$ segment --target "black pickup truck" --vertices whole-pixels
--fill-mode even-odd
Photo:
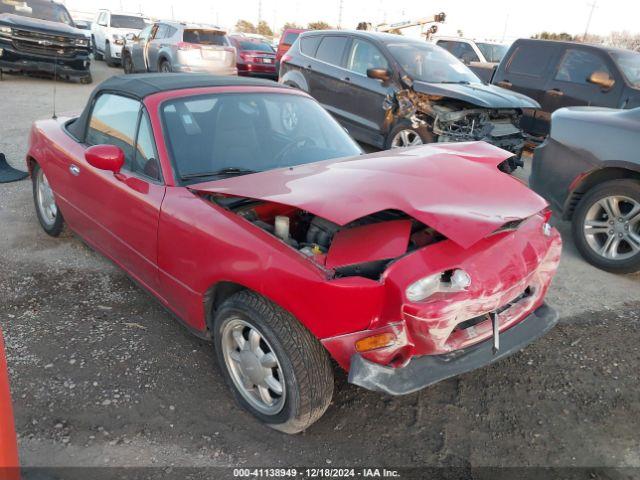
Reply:
[[[54,75],[60,78],[77,79],[82,83],[91,83],[92,79],[90,71],[90,41],[84,32],[76,27],[67,9],[62,5],[49,0],[0,0],[0,71],[7,72],[44,73]]]
[[[531,97],[541,105],[542,109],[525,111],[520,125],[527,133],[543,136],[548,134],[551,115],[557,109],[570,106],[592,106],[628,109],[640,106],[640,53],[627,50],[611,48],[600,45],[585,44],[572,42],[525,39],[520,39],[514,42],[500,63],[491,81],[494,85],[513,90]]]

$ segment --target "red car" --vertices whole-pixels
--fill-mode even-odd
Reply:
[[[14,426],[11,400],[8,377],[8,371],[5,357],[4,346],[2,331],[0,329],[0,478],[4,480],[18,480],[20,477],[18,457],[18,451]]]
[[[522,348],[555,325],[558,315],[542,302],[560,258],[561,242],[558,233],[548,225],[547,203],[516,179],[496,169],[511,154],[486,143],[437,144],[366,155],[321,106],[304,92],[259,79],[155,74],[111,78],[96,88],[80,116],[39,121],[32,128],[27,159],[39,221],[47,234],[59,235],[65,223],[88,243],[114,261],[150,292],[195,334],[213,340],[222,373],[241,405],[272,427],[288,433],[301,432],[321,416],[331,401],[334,384],[331,357],[349,373],[350,382],[377,391],[403,395],[494,361]]]
[[[236,48],[237,56],[237,65],[238,75],[243,76],[250,76],[277,79],[278,75],[276,69],[275,61],[276,55],[271,45],[262,40],[243,36],[238,36],[234,35],[229,37],[232,45]]]
[[[297,39],[300,34],[308,30],[306,29],[287,29],[282,32],[276,53],[276,63],[277,71],[279,71],[279,67],[281,60],[284,55],[290,48]]]

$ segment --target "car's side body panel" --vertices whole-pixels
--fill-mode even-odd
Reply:
[[[18,450],[13,415],[13,411],[10,392],[7,366],[4,347],[4,341],[2,332],[0,329],[0,437],[0,477],[7,480],[18,480],[20,476],[18,456]]]
[[[530,183],[532,188],[547,199],[565,219],[570,219],[575,203],[573,193],[577,191],[583,194],[591,176],[598,175],[602,181],[618,178],[625,178],[624,171],[640,173],[640,161],[637,154],[640,144],[637,139],[640,132],[640,109],[624,110],[574,107],[557,111],[553,114],[551,132],[546,142],[535,150]]]

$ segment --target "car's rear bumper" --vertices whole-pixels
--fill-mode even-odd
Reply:
[[[85,77],[90,75],[90,64],[89,51],[87,50],[86,55],[78,55],[71,57],[59,57],[57,58],[33,54],[29,54],[17,51],[8,43],[4,42],[0,42],[0,67],[3,71],[22,72],[38,72],[50,74],[55,74],[60,77]]]
[[[218,65],[172,65],[172,71],[180,73],[205,73],[214,75],[231,76],[237,75],[239,73],[235,67],[221,67]]]
[[[411,393],[444,380],[489,364],[506,357],[520,350],[530,343],[541,337],[554,327],[558,321],[557,311],[544,304],[523,320],[500,334],[500,349],[493,353],[493,338],[478,344],[443,355],[428,355],[413,358],[405,367],[395,368],[381,365],[367,360],[357,353],[352,356],[349,372],[349,382],[370,390],[382,392],[393,395],[402,395]]]

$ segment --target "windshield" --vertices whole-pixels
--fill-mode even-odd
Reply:
[[[224,32],[212,30],[194,29],[189,29],[183,31],[183,41],[188,43],[197,44],[209,45],[226,46],[226,40]]]
[[[74,24],[70,15],[64,6],[50,1],[38,0],[17,0],[0,0],[0,14],[8,13],[33,18],[66,24],[74,27]]]
[[[480,50],[487,61],[488,62],[492,62],[499,63],[502,59],[506,53],[508,49],[508,45],[484,43],[478,42],[476,44]]]
[[[135,16],[123,15],[111,15],[111,27],[114,28],[132,29],[137,30],[141,30],[146,27],[146,23],[145,23],[143,18]]]
[[[611,52],[612,57],[621,70],[624,76],[629,83],[636,88],[640,88],[640,53],[629,51],[618,51],[614,52]]]
[[[481,83],[480,79],[467,67],[459,60],[447,51],[440,47],[429,43],[408,42],[386,45],[393,56],[412,79],[432,83]]]
[[[178,177],[193,183],[221,178],[230,174],[241,174],[303,164],[335,158],[359,155],[363,151],[337,122],[314,100],[299,95],[270,93],[253,94],[230,93],[181,98],[163,103],[162,114],[167,140]]]

